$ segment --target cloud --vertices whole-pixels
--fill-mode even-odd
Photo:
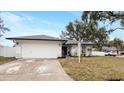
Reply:
[[[29,21],[34,24],[37,24],[46,25],[50,27],[60,27],[64,25],[62,24],[57,22],[51,21],[47,19],[40,18],[31,16],[27,15],[29,16],[25,16],[25,20],[26,18],[28,22]]]
[[[16,15],[8,12],[1,12],[0,16],[1,16],[5,23],[6,24],[9,26],[16,26],[21,23],[24,19],[23,17],[19,16]]]
[[[43,19],[40,19],[32,16],[26,15],[22,15],[24,16],[17,15],[13,13],[9,12],[1,12],[1,14],[0,14],[3,19],[5,24],[9,27],[10,27],[11,31],[9,33],[10,35],[14,34],[12,35],[21,35],[21,33],[29,33],[29,34],[33,32],[34,34],[34,32],[36,33],[38,32],[36,31],[41,32],[45,30],[47,30],[47,32],[51,32],[52,31],[54,32],[54,29],[57,27],[61,27],[61,25],[57,23],[48,21]],[[48,27],[43,26],[45,25]],[[51,29],[52,27],[52,30]]]
[[[29,25],[25,26],[25,22],[29,23],[28,22],[31,24],[41,24],[48,25],[52,27],[52,26],[55,27],[60,26],[62,25],[55,22],[52,22],[48,20],[45,20],[41,18],[40,19],[29,15],[22,15],[22,16],[14,14],[15,13],[7,12],[1,12],[0,16],[1,16],[4,21],[6,25],[13,28],[14,27],[24,27],[22,28],[26,27],[24,28],[29,27],[27,26]]]
[[[9,28],[10,28],[11,31],[5,33],[3,38],[1,38],[0,43],[2,43],[2,44],[11,46],[14,44],[11,41],[3,39],[6,37],[20,36],[29,35],[33,35],[44,34],[54,36],[59,36],[59,34],[57,30],[56,31],[56,27],[61,27],[61,26],[54,22],[50,22],[46,20],[39,19],[35,17],[27,15],[21,15],[21,16],[14,13],[8,12],[1,12],[0,16],[1,16],[4,21],[5,25]],[[31,26],[34,25],[34,27]],[[40,25],[41,23],[41,27]]]

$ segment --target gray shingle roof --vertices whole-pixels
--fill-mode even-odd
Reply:
[[[78,44],[78,41],[74,40],[69,40],[65,43],[68,45],[74,45]],[[94,45],[96,43],[89,41],[81,41],[81,44],[84,45]]]
[[[26,36],[14,37],[10,37],[5,39],[16,40],[44,40],[57,41],[65,41],[65,39],[62,39],[50,36],[44,35],[34,35],[30,36]]]

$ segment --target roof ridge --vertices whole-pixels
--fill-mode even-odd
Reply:
[[[29,36],[25,36],[13,37],[5,38],[8,39],[14,39],[12,40],[17,39],[19,39],[22,40],[20,39],[25,40],[62,40],[62,41],[66,39],[61,39],[61,38],[47,35],[31,35]]]
[[[58,38],[60,37],[56,37],[47,35],[42,34],[40,35],[31,35],[19,36],[14,36],[14,38],[26,37],[30,37],[33,36],[31,37],[40,36],[44,36],[49,37]]]

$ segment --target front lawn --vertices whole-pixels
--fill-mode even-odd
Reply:
[[[59,60],[66,73],[75,80],[124,80],[124,57],[119,58],[115,57],[82,57],[81,59],[81,63],[78,63],[78,59],[77,58],[73,58],[61,59]]]
[[[14,57],[4,57],[0,56],[0,65],[11,61],[16,60],[16,58]]]

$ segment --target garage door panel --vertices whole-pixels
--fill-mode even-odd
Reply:
[[[22,51],[23,55],[22,53],[23,58],[57,58],[57,52],[58,44],[24,44],[22,49],[23,53]]]

